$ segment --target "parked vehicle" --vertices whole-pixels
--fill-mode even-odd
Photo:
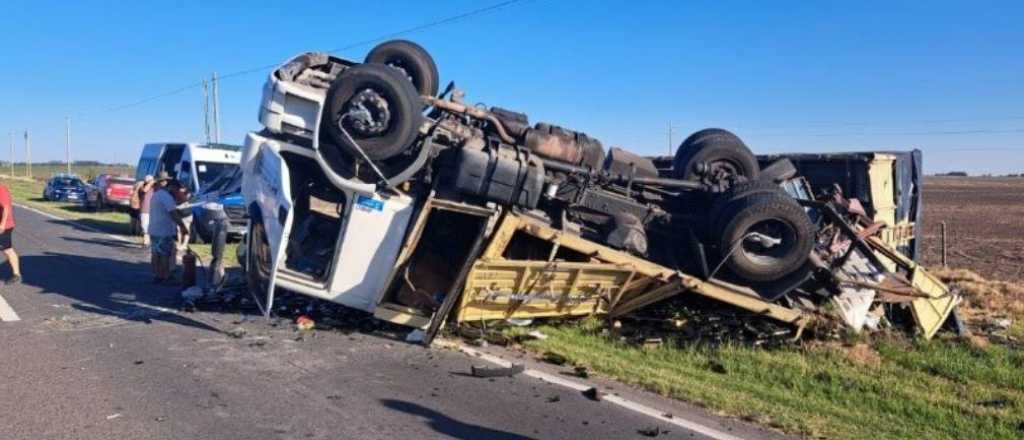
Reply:
[[[215,179],[227,170],[237,168],[240,158],[240,146],[221,144],[211,144],[207,145],[191,143],[152,143],[144,145],[136,170],[136,180],[141,180],[147,175],[156,175],[161,171],[165,171],[174,178],[182,182],[194,194],[201,192]]]
[[[106,174],[101,174],[93,179],[92,184],[96,189],[98,196],[97,204],[99,208],[127,208],[130,203],[131,195],[135,182],[131,177]]]
[[[891,312],[890,322],[911,316],[926,337],[933,335],[960,299],[916,264],[908,247],[901,254],[880,232],[912,217],[887,215],[889,209],[919,212],[919,198],[894,194],[895,180],[908,195],[918,193],[920,153],[904,155],[912,166],[898,166],[883,153],[867,153],[870,181],[849,182],[836,169],[786,156],[758,158],[735,134],[716,128],[701,130],[686,138],[668,162],[613,148],[606,153],[601,142],[583,133],[546,123],[531,125],[526,114],[497,107],[485,108],[464,103],[464,93],[451,84],[438,96],[437,68],[424,49],[408,41],[391,41],[372,49],[363,64],[313,52],[295,57],[271,73],[265,88],[259,117],[266,130],[248,135],[242,156],[243,192],[251,218],[244,261],[251,287],[266,294],[265,311],[272,308],[274,288],[283,288],[374,313],[378,318],[433,331],[452,315],[457,322],[546,316],[620,315],[686,291],[801,327],[832,302],[855,331],[869,323],[868,310]],[[910,292],[902,304],[878,298],[882,292]],[[871,197],[858,200],[867,186]]]
[[[212,210],[223,210],[228,219],[228,228],[227,233],[229,239],[236,239],[246,234],[248,225],[248,216],[244,200],[241,193],[241,187],[242,173],[240,168],[236,167],[228,170],[208,185],[204,192],[196,195],[192,200],[193,208],[192,237],[194,241],[210,242],[214,231],[213,216]]]
[[[42,194],[44,200],[51,201],[58,201],[83,204],[84,205],[88,203],[89,185],[77,176],[72,174],[60,173],[54,175],[47,181]]]

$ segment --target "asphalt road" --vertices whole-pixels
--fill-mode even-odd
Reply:
[[[382,332],[319,331],[304,338],[286,323],[269,322],[237,310],[187,313],[179,310],[178,288],[151,285],[146,252],[100,233],[18,208],[15,244],[22,256],[24,285],[0,287],[0,295],[21,320],[0,321],[0,439],[336,439],[414,438],[549,439],[646,438],[640,431],[660,426],[659,438],[699,438],[704,436],[604,401],[592,401],[573,390],[523,375],[510,378],[484,379],[469,376],[470,366],[482,361],[452,350],[424,348],[402,342],[401,336]],[[740,438],[776,437],[773,433],[708,415],[705,411],[605,383],[605,387],[685,419]],[[236,328],[246,329],[243,338],[228,334]],[[4,264],[0,277],[10,274]]]

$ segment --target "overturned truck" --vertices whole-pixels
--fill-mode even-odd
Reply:
[[[266,314],[272,309],[275,289],[284,289],[370,312],[381,319],[426,330],[428,343],[444,323],[586,315],[621,316],[677,295],[697,295],[802,328],[813,319],[833,319],[857,330],[880,322],[902,323],[930,339],[955,308],[960,298],[918,265],[915,229],[920,223],[920,151],[757,156],[735,135],[723,129],[702,129],[684,140],[673,157],[643,157],[619,148],[608,148],[584,133],[544,122],[531,124],[527,114],[497,107],[486,108],[466,103],[465,93],[450,83],[440,94],[437,67],[424,48],[407,41],[391,41],[375,47],[361,63],[320,53],[300,54],[272,72],[264,89],[259,118],[264,130],[248,134],[242,161],[244,194],[251,219],[242,259],[248,281]]]

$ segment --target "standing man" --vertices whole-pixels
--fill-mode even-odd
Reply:
[[[136,182],[133,186],[129,201],[129,210],[128,210],[130,219],[129,230],[129,235],[136,236],[141,234],[145,234],[145,231],[141,231],[141,226],[140,211],[142,199],[141,196],[141,190],[146,180]]]
[[[177,208],[177,204],[174,196],[167,187],[171,180],[166,172],[161,172],[156,179],[156,185],[152,192],[149,210],[149,222],[147,232],[149,236],[152,255],[151,259],[154,275],[154,283],[164,283],[171,279],[171,268],[173,267],[176,251],[177,238],[179,233],[188,234],[187,228]]]
[[[6,185],[0,184],[0,249],[5,255],[12,271],[12,276],[6,282],[7,285],[17,284],[21,282],[21,276],[19,258],[13,247],[12,238],[15,223],[12,203],[10,194]]]
[[[151,200],[156,183],[152,175],[146,175],[142,184],[139,190],[140,208],[139,210],[140,224],[142,235],[142,246],[146,247],[150,245],[149,235],[148,230]],[[158,174],[167,175],[165,171]]]

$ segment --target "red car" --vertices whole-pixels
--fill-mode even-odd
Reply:
[[[99,195],[99,206],[114,208],[118,207],[127,208],[130,203],[131,193],[135,182],[133,178],[124,176],[119,176],[107,174],[101,174],[95,178],[93,184],[97,188]]]

